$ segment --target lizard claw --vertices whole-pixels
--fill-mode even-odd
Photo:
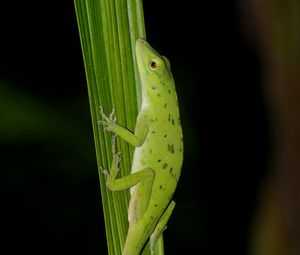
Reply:
[[[105,176],[109,176],[109,171],[106,169],[105,169],[102,171]]]
[[[115,108],[113,106],[112,111],[109,116],[109,119],[113,121],[114,122],[118,119],[114,116],[115,112]]]
[[[106,115],[104,113],[103,106],[101,106],[99,107],[99,111],[101,115],[101,116]]]
[[[98,169],[99,173],[103,173],[104,175],[109,176],[109,173],[107,169],[105,169],[101,166],[100,165]]]

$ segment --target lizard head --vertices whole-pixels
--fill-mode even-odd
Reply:
[[[169,89],[167,85],[170,82],[167,82],[173,79],[170,69],[170,64],[167,58],[161,55],[155,50],[150,46],[148,42],[141,38],[139,38],[136,43],[136,54],[138,67],[142,85],[142,89],[144,93],[148,94],[150,96],[154,94],[162,95],[168,91]]]

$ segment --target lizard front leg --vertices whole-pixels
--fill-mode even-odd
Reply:
[[[127,129],[121,126],[116,123],[116,117],[114,116],[115,110],[113,109],[111,114],[108,116],[104,113],[103,108],[104,107],[100,106],[100,114],[102,118],[102,120],[98,121],[98,124],[102,125],[106,128],[103,129],[114,133],[132,145],[136,147],[138,147],[142,145],[148,133],[148,124],[147,120],[143,117],[143,112],[140,113],[137,119],[137,123],[135,129],[135,133],[133,133]]]

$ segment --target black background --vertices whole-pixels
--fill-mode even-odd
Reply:
[[[1,206],[0,221],[1,239],[0,254],[24,253],[37,254],[106,254],[106,242],[93,140],[83,62],[73,2],[69,1],[50,2],[21,1],[0,4],[0,26],[1,30],[0,47],[0,175]],[[147,39],[159,52],[169,58],[178,91],[185,141],[185,159],[182,175],[174,198],[177,204],[165,235],[166,254],[225,254],[246,254],[252,219],[254,215],[260,184],[266,174],[266,168],[269,161],[269,138],[268,118],[263,95],[260,60],[255,48],[247,41],[238,8],[235,1],[158,1],[144,1],[144,9]]]

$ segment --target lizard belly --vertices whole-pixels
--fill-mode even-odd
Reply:
[[[134,173],[148,167],[152,169],[155,173],[154,184],[153,182],[152,193],[150,203],[155,203],[163,197],[166,197],[170,200],[176,187],[180,174],[181,166],[183,157],[181,136],[181,128],[175,127],[173,131],[168,128],[167,130],[162,127],[158,127],[154,125],[150,128],[147,137],[143,145],[135,148],[133,162],[131,172]],[[134,191],[136,186],[131,188],[131,195]]]

